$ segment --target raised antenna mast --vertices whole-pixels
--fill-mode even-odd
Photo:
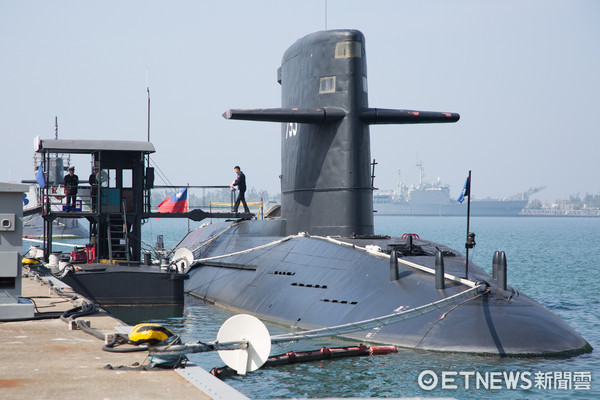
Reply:
[[[58,127],[57,116],[55,116],[55,139],[58,140]]]
[[[424,170],[422,161],[419,160],[419,155],[417,150],[417,156],[416,165],[419,169],[419,187],[422,188],[423,184],[423,182]]]
[[[148,176],[150,169],[150,153],[146,153],[146,168],[144,180],[145,180],[145,203],[146,210],[150,212],[151,204],[151,199],[150,188],[148,184]],[[149,79],[149,69],[147,66],[146,71],[146,75],[147,97],[147,140],[150,144],[150,102]],[[152,182],[154,175],[152,171]]]
[[[147,141],[150,142],[150,101],[149,80],[149,71],[147,67],[146,72],[147,93]]]

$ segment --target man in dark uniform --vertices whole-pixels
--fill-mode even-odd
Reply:
[[[88,181],[91,187],[91,197],[92,211],[95,212],[96,210],[98,191],[98,185],[99,181],[98,176],[99,168],[94,166],[93,171],[93,172],[89,177]]]
[[[78,189],[79,180],[77,175],[74,174],[74,169],[75,169],[72,165],[68,170],[69,174],[64,177],[64,182],[66,198],[67,200],[66,211],[76,211],[76,200]]]
[[[237,176],[236,180],[230,185],[231,189],[237,186],[239,193],[235,202],[233,212],[237,214],[240,201],[243,205],[245,213],[251,213],[248,207],[245,199],[246,183],[246,179],[245,175],[241,170],[239,166],[235,166],[234,171],[236,172]]]

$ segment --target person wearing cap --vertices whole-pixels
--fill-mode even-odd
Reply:
[[[237,176],[234,182],[229,186],[232,188],[237,187],[239,191],[237,198],[234,205],[234,213],[238,214],[238,208],[241,201],[243,205],[245,213],[251,213],[248,207],[245,199],[246,183],[246,179],[245,175],[241,170],[239,166],[235,166],[234,171],[236,172]]]
[[[78,189],[79,180],[78,176],[74,174],[75,168],[72,166],[68,169],[69,173],[64,178],[64,182],[67,205],[66,206],[66,211],[76,211],[76,200]]]
[[[96,166],[94,166],[92,174],[89,177],[88,181],[91,187],[91,198],[92,212],[96,211],[97,200],[98,194],[98,190],[99,176],[98,178],[99,168]]]

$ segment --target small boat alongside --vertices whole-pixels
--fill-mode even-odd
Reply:
[[[150,142],[86,140],[38,140],[36,146],[42,172],[55,170],[56,160],[67,154],[89,154],[93,169],[97,168],[99,177],[96,189],[82,188],[77,195],[75,210],[67,210],[62,203],[64,192],[53,185],[43,185],[40,191],[41,213],[35,220],[39,226],[34,236],[44,238],[43,247],[39,253],[43,266],[76,292],[101,305],[168,305],[183,304],[183,282],[188,276],[172,266],[159,264],[159,258],[146,257],[146,262],[142,264],[141,243],[141,226],[150,209],[149,194],[151,187],[152,169],[146,167],[145,157],[156,150]],[[61,226],[77,227],[80,220],[89,223],[89,228],[85,235],[81,232],[76,235],[70,233],[67,237],[84,237],[89,240],[86,246],[73,249],[70,253],[54,252],[53,239],[65,236]],[[58,182],[57,178],[46,172],[44,182]]]
[[[149,193],[154,186],[154,169],[147,166],[147,157],[155,151],[153,143],[134,141],[78,140],[42,140],[38,138],[36,142],[36,151],[40,156],[40,169],[44,175],[43,182],[52,182],[49,171],[54,170],[53,163],[64,155],[79,154],[90,155],[91,170],[98,170],[95,187],[81,188],[76,197],[76,208],[70,211],[61,203],[64,192],[51,185],[41,185],[39,197],[43,200],[40,207],[41,235],[43,246],[35,251],[35,255],[28,255],[29,262],[38,269],[51,273],[78,293],[102,305],[182,305],[184,301],[184,282],[189,276],[183,271],[193,260],[191,253],[183,256],[158,248],[150,252],[142,252],[142,223],[149,218],[187,218],[198,221],[208,218],[251,218],[250,214],[223,212],[205,212],[199,209],[182,212],[152,212]],[[89,225],[87,244],[66,253],[54,251],[54,239],[58,237],[55,230],[59,221],[75,224],[85,220]],[[38,266],[31,258],[41,261]],[[55,243],[62,246],[70,244]]]

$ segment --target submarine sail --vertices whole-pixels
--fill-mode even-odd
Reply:
[[[188,268],[190,279],[185,283],[186,291],[198,297],[232,309],[250,313],[260,318],[303,330],[359,324],[362,329],[339,331],[340,335],[358,340],[390,344],[411,348],[505,356],[571,355],[591,351],[591,345],[557,316],[534,300],[470,263],[469,279],[463,278],[465,258],[454,249],[410,235],[401,238],[373,235],[373,191],[370,174],[370,124],[454,123],[460,119],[457,113],[373,108],[368,106],[365,40],[358,30],[333,30],[313,33],[301,38],[285,52],[277,77],[282,89],[282,107],[274,109],[227,110],[224,118],[282,123],[281,218],[269,220],[241,220],[208,225],[188,233],[178,245],[193,251],[194,263]],[[412,313],[412,319],[400,319],[404,312]],[[438,272],[442,262],[446,273]]]

